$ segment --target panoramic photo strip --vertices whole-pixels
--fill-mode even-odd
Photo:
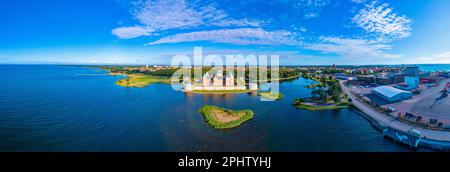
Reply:
[[[0,153],[21,152],[62,153],[77,152],[87,156],[101,152],[140,152],[143,159],[150,158],[155,165],[181,169],[256,168],[275,168],[299,165],[292,162],[306,153],[308,158],[324,152],[337,158],[343,158],[350,152],[368,156],[382,152],[409,152],[404,155],[422,152],[444,154],[450,150],[450,1],[444,0],[187,0],[0,0],[0,7],[0,111]]]

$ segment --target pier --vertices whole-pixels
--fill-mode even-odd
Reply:
[[[416,136],[411,134],[402,132],[388,127],[383,130],[383,134],[384,136],[392,139],[406,145],[410,146],[410,148],[414,148],[415,149],[419,147],[419,142],[420,144],[421,140],[420,136]]]

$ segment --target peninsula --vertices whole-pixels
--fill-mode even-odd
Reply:
[[[331,76],[325,75],[317,75],[310,73],[305,72],[302,77],[316,81],[318,83],[311,84],[304,87],[311,89],[311,97],[307,98],[298,98],[294,101],[293,105],[298,109],[304,109],[313,111],[320,110],[329,110],[347,108],[351,107],[351,99],[343,92],[338,80]]]

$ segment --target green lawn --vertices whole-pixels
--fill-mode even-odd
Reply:
[[[219,129],[227,129],[236,127],[253,118],[253,111],[249,110],[234,110],[226,109],[215,106],[205,105],[199,109],[199,111],[203,116],[207,124],[214,128]],[[232,117],[237,119],[235,119],[225,122],[221,121],[220,118],[227,118]]]
[[[131,75],[127,75],[126,74],[127,78],[124,78],[116,82],[116,84],[121,86],[128,87],[138,87],[140,88],[145,87],[151,84],[156,83],[170,84],[171,82],[171,78],[167,77],[156,76],[140,74],[129,74]]]
[[[267,99],[274,100],[280,100],[284,98],[282,97],[284,97],[282,93],[278,93],[266,92],[263,92],[259,93],[260,96]]]
[[[351,103],[349,103],[343,102],[332,105],[322,105],[324,106],[318,105],[309,105],[304,103],[298,102],[296,101],[293,105],[298,109],[304,109],[312,111],[325,110],[329,110],[340,109],[349,108],[351,105]]]
[[[203,94],[238,94],[252,92],[249,90],[193,90],[192,93]]]

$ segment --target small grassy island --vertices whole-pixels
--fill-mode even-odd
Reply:
[[[249,110],[231,110],[222,108],[215,106],[214,106],[207,105],[200,108],[199,111],[203,116],[208,125],[209,125],[214,128],[219,129],[225,129],[234,128],[253,118],[253,111]]]
[[[278,93],[266,92],[263,92],[259,93],[260,96],[266,99],[275,100],[280,100],[284,98],[282,97],[284,97],[282,93]]]

